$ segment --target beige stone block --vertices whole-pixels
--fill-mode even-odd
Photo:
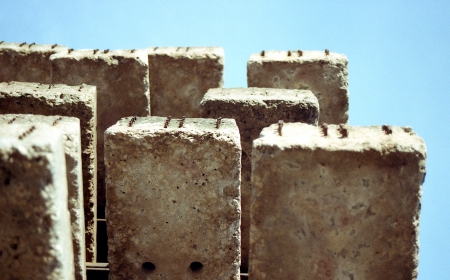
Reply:
[[[199,104],[205,94],[209,89],[214,88],[223,87],[224,55],[224,50],[220,47],[168,47],[158,48],[148,48],[150,90],[151,94],[151,111],[153,116],[170,116],[179,118],[183,116],[190,117],[200,117],[200,108]]]
[[[11,124],[26,124],[30,125],[41,124],[45,124],[57,128],[62,132],[66,166],[66,173],[68,189],[68,204],[71,222],[72,242],[73,246],[75,267],[75,280],[81,280],[86,279],[85,236],[83,192],[81,153],[81,144],[80,119],[73,117],[45,116],[39,115],[13,114],[0,115],[0,125]]]
[[[250,223],[251,177],[251,159],[252,143],[259,135],[262,129],[281,120],[285,122],[302,122],[312,124],[317,124],[319,108],[317,98],[309,91],[303,90],[270,89],[258,88],[218,88],[209,90],[201,102],[202,116],[206,118],[215,118],[222,117],[235,119],[240,131],[242,150],[242,178],[241,187],[242,219],[241,223],[242,245],[242,267],[248,267],[248,262]]]
[[[186,119],[180,129],[180,119],[172,119],[164,129],[166,118],[158,117],[139,118],[130,126],[130,118],[123,119],[105,132],[105,159],[107,175],[107,205],[108,257],[110,268],[110,279],[239,279],[240,241],[240,180],[241,152],[238,127],[233,119],[223,119],[218,130],[214,119]]]
[[[349,93],[348,95],[348,72],[347,67],[348,61],[345,55],[330,52],[327,56],[323,51],[303,51],[301,54],[297,51],[289,53],[285,51],[266,51],[262,57],[262,54],[252,54],[247,64],[247,79],[249,87],[276,88],[282,88],[311,90],[319,100],[320,108],[319,122],[331,124],[347,123],[348,119]]]
[[[97,139],[96,132],[96,121],[97,117],[96,100],[96,87],[86,85],[77,87],[62,85],[52,85],[32,83],[10,82],[12,83],[0,83],[0,114],[30,114],[52,116],[64,116],[80,118],[81,132],[82,168],[83,180],[83,199],[84,203],[85,227],[86,257],[87,261],[91,261],[96,251],[96,174],[96,152],[95,148]]]
[[[74,279],[74,267],[70,220],[68,208],[68,201],[66,167],[62,136],[58,129],[42,125],[13,124],[9,125],[0,125],[0,210],[0,270],[2,279]]]
[[[271,126],[263,130],[260,138],[254,141],[252,157],[252,202],[250,262],[250,279],[416,279],[418,262],[418,231],[422,183],[425,177],[426,148],[423,140],[408,127],[351,127],[328,125],[326,137],[323,128],[297,123],[285,125],[283,137],[273,132],[277,127]]]
[[[98,202],[99,210],[103,211],[105,206],[104,159],[104,144],[103,137],[105,130],[123,117],[134,116],[150,116],[148,72],[148,59],[146,51],[124,51],[120,50],[112,51],[107,50],[101,51],[95,50],[75,50],[70,52],[59,53],[51,56],[50,59],[52,66],[53,83],[61,83],[73,86],[83,84],[95,85],[97,88],[97,107],[98,111],[97,136],[98,173],[97,177],[98,183]]]
[[[49,59],[51,55],[61,51],[67,51],[67,47],[56,45],[50,45],[18,43],[8,43],[4,42],[0,44],[0,82],[8,82],[12,81],[45,83],[50,84],[51,82],[51,69]]]

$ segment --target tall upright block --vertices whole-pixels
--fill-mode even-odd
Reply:
[[[258,88],[219,88],[209,90],[201,102],[202,116],[206,118],[215,118],[222,117],[235,119],[240,131],[242,150],[242,185],[241,189],[242,197],[241,201],[242,205],[242,219],[241,223],[242,245],[242,267],[248,267],[249,240],[250,226],[251,174],[251,159],[252,143],[259,135],[262,129],[281,120],[285,122],[302,122],[317,125],[319,108],[317,99],[310,91],[302,90],[270,89]]]
[[[309,90],[313,92],[319,100],[320,108],[320,113],[319,122],[331,124],[347,123],[348,119],[349,93],[348,95],[348,72],[347,67],[348,61],[346,56],[342,54],[332,53],[328,53],[317,51],[268,51],[251,55],[247,65],[247,75],[248,87],[276,88],[297,89]]]
[[[110,269],[109,279],[239,279],[240,241],[240,162],[241,152],[238,129],[234,120],[224,119],[219,123],[213,119],[168,119],[160,117],[148,117],[135,120],[124,119],[108,129],[105,134],[105,157],[107,176],[107,205],[108,257]]]
[[[86,257],[87,261],[93,261],[96,251],[96,182],[96,140],[97,142],[96,129],[97,112],[96,101],[96,87],[86,85],[77,87],[62,85],[54,85],[31,83],[11,82],[9,83],[0,83],[0,114],[30,114],[50,116],[64,116],[80,118],[81,132],[82,168],[83,184],[83,198],[84,204],[85,226]]]
[[[260,138],[254,141],[252,157],[252,184],[253,188],[250,263],[250,278],[257,279],[416,279],[418,262],[418,232],[422,183],[425,177],[426,148],[423,140],[408,127],[373,126],[369,127],[351,127],[331,125],[327,127],[317,127],[296,123],[286,125],[283,129],[283,137],[273,132],[277,127],[271,126],[263,130]]]
[[[148,69],[148,59],[146,51],[112,51],[106,50],[102,51],[94,50],[77,50],[69,52],[64,52],[53,55],[50,58],[52,66],[52,80],[53,84],[60,83],[74,86],[84,84],[95,85],[97,88],[97,107],[98,111],[97,136],[98,173],[97,177],[98,183],[98,200],[99,208],[102,212],[105,206],[104,165],[104,145],[103,137],[105,130],[123,117],[134,116],[146,116],[150,115],[149,94]]]
[[[50,116],[19,114],[6,114],[0,116],[0,125],[11,124],[23,124],[28,125],[45,124],[57,128],[62,132],[66,166],[66,173],[68,189],[68,204],[71,222],[72,242],[73,246],[75,267],[75,280],[81,280],[86,279],[85,235],[83,192],[82,175],[81,150],[80,121],[78,118],[70,117]],[[8,125],[3,127],[7,129]]]
[[[199,104],[205,94],[209,89],[214,88],[223,87],[224,55],[224,50],[220,47],[170,47],[158,48],[148,48],[149,70],[149,76],[151,96],[151,111],[153,116],[192,117],[200,117],[200,109]]]
[[[44,83],[49,84],[51,83],[51,69],[49,61],[49,57],[53,54],[63,51],[67,51],[67,47],[54,44],[55,45],[49,45],[18,43],[0,43],[0,82],[8,82],[12,81]]]
[[[70,218],[68,209],[66,167],[62,136],[58,130],[49,126],[39,125],[0,125],[0,219],[0,270],[2,279],[74,279],[73,249],[72,248]]]

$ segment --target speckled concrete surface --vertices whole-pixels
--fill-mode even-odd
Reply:
[[[82,179],[81,147],[80,124],[80,119],[73,117],[47,116],[24,114],[6,114],[0,116],[0,125],[11,124],[26,124],[30,125],[37,124],[45,124],[56,128],[60,130],[62,134],[64,147],[66,166],[66,173],[68,189],[68,205],[70,214],[71,222],[72,241],[74,254],[75,272],[75,280],[81,280],[86,279],[85,239],[84,232],[85,231],[84,218],[83,188]]]
[[[2,279],[49,279],[53,280],[66,279],[74,279],[74,267],[70,220],[67,201],[68,199],[65,157],[62,136],[58,129],[46,125],[12,124],[0,125],[0,186],[1,190],[0,201],[0,270]]]
[[[69,53],[65,52],[52,55],[50,59],[52,66],[52,82],[65,84],[74,86],[83,84],[95,85],[97,89],[97,107],[98,111],[97,128],[97,150],[98,160],[97,164],[98,170],[97,181],[98,208],[102,210],[105,206],[104,159],[104,148],[103,137],[105,130],[123,117],[134,116],[150,116],[150,104],[148,73],[148,61],[147,52],[140,50],[131,51],[116,50],[112,51],[106,50],[74,50]],[[87,261],[92,261],[89,256]]]
[[[223,87],[224,57],[224,50],[220,47],[156,47],[148,49],[150,90],[151,94],[151,110],[153,116],[192,117],[200,117],[200,108],[199,104],[206,92],[211,88]]]
[[[96,250],[96,225],[95,221],[96,215],[96,149],[96,120],[97,116],[96,101],[96,88],[93,86],[74,87],[63,85],[51,85],[45,84],[12,82],[10,83],[0,83],[0,114],[31,114],[51,116],[63,116],[76,117],[80,119],[81,133],[82,166],[83,182],[83,194],[85,221],[86,259],[88,255],[93,256]]]
[[[252,210],[250,265],[249,277],[253,279],[416,279],[418,260],[418,231],[422,185],[425,175],[426,148],[424,142],[408,127],[391,127],[392,134],[387,134],[380,126],[364,127],[345,127],[348,137],[337,125],[329,125],[325,137],[323,128],[297,123],[284,125],[284,136],[277,135],[275,126],[264,129],[260,138],[254,141],[252,163]]]
[[[235,119],[240,131],[242,150],[242,166],[241,199],[242,209],[241,232],[242,247],[241,254],[242,258],[241,267],[248,267],[249,238],[250,226],[251,174],[251,161],[252,141],[258,137],[262,129],[281,120],[285,122],[303,122],[311,124],[317,124],[319,113],[319,107],[317,99],[310,91],[302,90],[271,89],[257,88],[228,88],[226,89],[218,88],[209,90],[202,100],[200,105],[202,109],[202,117],[209,118],[215,118],[222,117]]]
[[[186,119],[180,129],[180,119],[172,119],[164,129],[166,118],[159,117],[139,118],[129,127],[131,118],[125,118],[107,130],[105,134],[105,159],[107,174],[107,223],[110,272],[108,279],[239,279],[240,243],[240,163],[241,152],[239,134],[235,121],[230,119],[223,119],[219,128],[215,119]]]
[[[247,75],[248,87],[281,88],[310,90],[315,94],[319,101],[320,109],[319,122],[331,124],[347,123],[349,106],[347,58],[345,55],[331,52],[327,55],[322,51],[303,51],[300,56],[299,51],[291,51],[290,57],[288,51],[265,51],[264,56],[260,53],[251,55],[247,65]]]

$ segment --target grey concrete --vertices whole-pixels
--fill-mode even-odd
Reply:
[[[157,47],[159,48],[148,48],[150,90],[151,94],[151,111],[153,116],[192,117],[200,117],[200,108],[199,104],[206,92],[211,88],[223,87],[224,55],[224,50],[220,47]]]
[[[241,191],[242,197],[241,201],[242,207],[241,236],[242,234],[242,267],[248,267],[249,237],[250,225],[251,175],[251,163],[250,159],[253,140],[257,138],[263,128],[268,126],[281,120],[285,122],[303,122],[311,124],[317,124],[318,120],[319,105],[317,99],[310,91],[304,90],[271,89],[255,88],[233,88],[225,89],[219,88],[209,90],[202,100],[200,105],[202,109],[202,116],[206,118],[215,118],[222,117],[235,119],[240,131],[242,150],[242,184]]]
[[[179,128],[180,119],[172,119],[164,129],[165,118],[159,117],[139,118],[130,126],[130,118],[123,119],[105,132],[105,159],[107,175],[107,223],[110,272],[108,279],[239,279],[240,243],[240,180],[241,152],[238,128],[234,120],[224,119],[217,130],[215,119],[186,119],[182,128]]]
[[[81,139],[82,161],[84,214],[85,214],[85,226],[86,258],[94,256],[96,243],[96,167],[96,121],[97,117],[96,100],[96,88],[92,86],[83,85],[83,87],[78,86],[74,87],[63,85],[54,85],[31,83],[10,82],[12,83],[0,83],[0,114],[31,114],[51,116],[62,116],[75,117],[80,119],[81,131]]]
[[[290,57],[288,51],[266,51],[263,57],[261,53],[251,55],[247,65],[247,79],[249,87],[296,89],[311,90],[319,100],[320,108],[319,122],[331,124],[347,123],[348,119],[349,94],[348,93],[348,72],[347,67],[348,61],[345,55],[330,52],[327,56],[324,51],[303,51],[300,56],[299,51],[291,51]]]
[[[11,124],[26,124],[30,125],[39,124],[45,124],[57,128],[62,132],[66,165],[66,173],[68,189],[68,205],[70,214],[71,222],[72,241],[74,254],[75,270],[75,280],[81,280],[86,279],[85,237],[84,211],[83,194],[82,173],[81,152],[80,119],[73,117],[50,116],[19,114],[6,114],[0,116],[0,125]]]
[[[408,127],[387,127],[383,130],[381,126],[363,127],[340,127],[330,124],[327,129],[299,123],[285,124],[282,137],[275,132],[275,124],[263,130],[260,138],[254,141],[252,156],[252,188],[250,266],[249,277],[255,279],[416,279],[418,262],[418,231],[422,186],[425,176],[426,147],[423,141]]]
[[[13,124],[0,126],[0,210],[0,270],[2,279],[74,279],[74,268],[70,218],[67,201],[68,201],[66,167],[62,136],[58,129],[42,125]]]

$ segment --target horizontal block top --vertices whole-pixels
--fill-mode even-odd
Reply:
[[[162,133],[171,133],[181,131],[185,134],[201,134],[213,132],[224,133],[237,137],[237,143],[239,143],[239,132],[236,123],[234,119],[221,119],[220,121],[219,128],[217,128],[218,123],[218,119],[186,118],[183,122],[182,127],[179,126],[183,119],[172,119],[168,122],[168,118],[162,117],[138,117],[135,121],[131,121],[133,117],[128,117],[120,120],[112,127],[108,128],[107,133],[116,133],[125,132],[141,134],[142,133],[146,134],[153,133],[161,134]],[[167,121],[167,129],[164,127]]]
[[[80,120],[74,117],[54,116],[48,116],[28,114],[0,114],[0,124],[44,124],[52,126],[60,129],[63,134],[68,135],[80,135]],[[70,142],[79,143],[80,139],[71,139]]]
[[[206,93],[201,102],[202,103],[210,101],[216,101],[238,103],[253,103],[255,102],[265,104],[264,101],[286,101],[300,103],[306,103],[315,104],[318,108],[318,100],[311,91],[307,90],[278,89],[272,88],[257,88],[254,87],[250,88],[217,88],[211,89]]]
[[[65,46],[54,44],[53,45],[47,44],[38,44],[30,43],[32,44],[22,43],[10,43],[4,42],[0,44],[0,54],[2,51],[9,50],[13,50],[17,52],[23,53],[42,52],[50,52],[54,53],[62,51],[67,50],[67,47]]]
[[[324,51],[301,51],[301,56],[298,51],[290,51],[291,54],[290,57],[288,51],[264,51],[264,55],[262,57],[261,53],[256,54],[252,54],[249,59],[248,63],[258,63],[276,61],[285,61],[302,63],[305,62],[318,62],[320,61],[337,63],[347,65],[348,61],[347,57],[343,54],[341,54],[330,52],[327,56]]]
[[[361,152],[365,150],[374,150],[386,153],[397,152],[419,153],[424,159],[426,156],[426,147],[424,141],[409,127],[373,126],[364,127],[352,126],[327,125],[326,137],[324,134],[324,126],[313,126],[301,123],[284,123],[281,137],[278,132],[278,125],[276,124],[263,129],[259,138],[254,141],[253,147],[268,146],[276,146],[281,149],[287,149],[298,148],[308,150],[322,149],[332,151],[348,151]],[[342,135],[345,128],[347,136]]]
[[[219,58],[223,61],[224,55],[224,51],[222,47],[152,47],[147,49],[149,57],[150,56],[164,55],[174,57],[180,57],[193,59],[212,58],[210,59]]]
[[[110,65],[118,65],[121,63],[121,59],[134,59],[146,65],[148,64],[148,58],[146,50],[112,50],[114,51],[106,50],[91,50],[87,49],[77,50],[72,50],[72,49],[65,52],[60,52],[55,54],[50,57],[50,60],[65,59],[71,59],[79,61],[79,60],[86,59],[96,61],[102,61]]]
[[[60,84],[53,85],[33,83],[17,82],[10,82],[8,83],[4,82],[0,84],[0,98],[11,97],[36,97],[34,98],[45,97],[45,102],[55,104],[71,102],[77,102],[81,101],[88,102],[95,102],[95,101],[96,87],[91,85],[71,86]]]
[[[39,146],[45,146],[51,143],[51,145],[59,145],[53,143],[61,143],[62,135],[59,129],[43,124],[0,124],[1,137],[0,138],[0,150],[9,147],[14,147],[14,149],[21,149],[21,145],[28,147],[32,145]]]

